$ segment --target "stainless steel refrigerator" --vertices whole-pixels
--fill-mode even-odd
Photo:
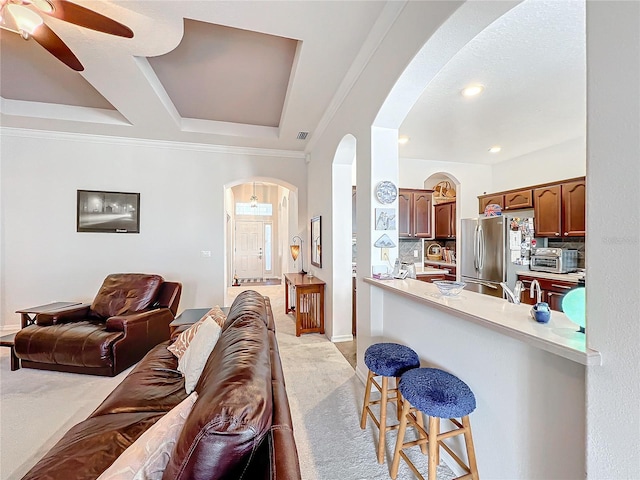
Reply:
[[[503,290],[499,282],[506,282],[510,288],[514,287],[517,277],[517,270],[528,270],[531,249],[539,240],[534,238],[533,221],[532,216],[521,217],[501,216],[462,219],[461,223],[460,250],[460,257],[461,280],[467,283],[465,289],[503,298]]]

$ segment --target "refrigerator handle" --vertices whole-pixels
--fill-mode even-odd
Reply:
[[[473,249],[474,269],[478,271],[478,226],[477,224],[474,228]]]
[[[483,230],[480,225],[478,228],[478,252],[479,250],[478,259],[478,269],[481,270],[484,268],[485,242],[484,239],[484,234]]]

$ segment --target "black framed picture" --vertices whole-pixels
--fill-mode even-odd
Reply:
[[[139,214],[140,202],[140,193],[111,192],[107,191],[77,190],[77,232],[131,233],[140,233],[140,218]]]

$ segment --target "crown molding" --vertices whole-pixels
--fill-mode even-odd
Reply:
[[[306,160],[305,152],[301,151],[284,150],[218,145],[160,140],[142,139],[125,137],[51,131],[27,129],[11,127],[0,127],[0,136],[23,138],[33,138],[85,142],[101,144],[112,144],[132,146],[143,146],[172,148],[187,151],[194,151],[240,155],[287,158]]]

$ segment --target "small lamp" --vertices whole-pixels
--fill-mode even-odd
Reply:
[[[301,269],[299,273],[306,274],[305,270],[304,272],[303,264],[302,239],[297,235],[293,237],[290,247],[291,254],[294,261],[295,262],[298,258],[299,255],[301,258]],[[300,243],[296,245],[296,238]]]

